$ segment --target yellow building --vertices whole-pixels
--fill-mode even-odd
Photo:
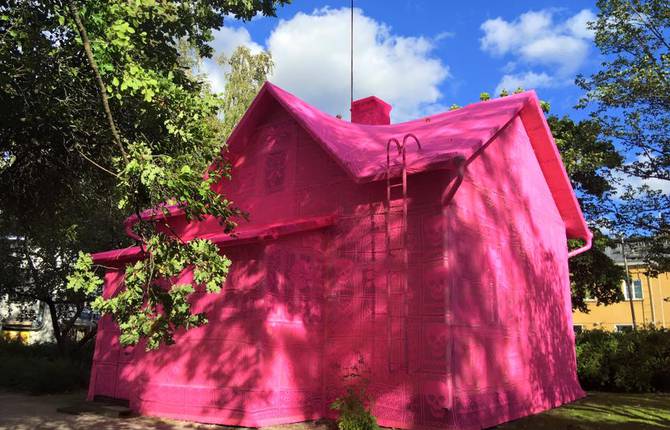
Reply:
[[[628,262],[633,298],[633,304],[636,323],[639,326],[652,324],[658,327],[670,328],[670,273],[664,273],[654,277],[645,275],[645,265],[637,259],[633,249],[629,251],[627,246]],[[621,287],[624,293],[625,301],[606,306],[596,306],[595,300],[588,301],[589,314],[577,311],[573,312],[573,324],[576,332],[591,329],[601,329],[613,331],[627,330],[632,328],[632,314],[627,290],[624,283]],[[608,249],[607,254],[618,264],[623,264],[623,260],[620,249]]]

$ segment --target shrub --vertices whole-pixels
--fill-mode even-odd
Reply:
[[[93,348],[91,343],[81,350],[65,355],[61,354],[55,344],[43,344],[25,345],[17,341],[8,341],[0,340],[0,387],[15,391],[23,391],[36,394],[56,393],[70,391],[86,387],[88,383]]]
[[[580,382],[585,389],[592,390],[627,392],[643,392],[670,391],[670,330],[647,327],[630,332],[618,333],[595,330],[584,331],[576,336],[577,368]]]
[[[340,413],[337,423],[339,430],[379,430],[379,426],[376,419],[372,414],[370,410],[366,405],[367,397],[364,389],[357,390],[349,386],[345,395],[336,399],[331,405],[331,409],[338,411]]]
[[[369,383],[370,369],[366,364],[362,354],[358,353],[358,359],[349,366],[342,368],[343,374],[343,381],[346,388],[346,394],[336,399],[330,406],[331,409],[339,412],[337,423],[339,430],[379,430],[380,428],[374,416],[368,406],[369,400],[366,390]]]

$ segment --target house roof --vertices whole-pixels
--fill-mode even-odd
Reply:
[[[390,138],[401,139],[409,133],[417,137],[421,144],[420,151],[411,145],[407,151],[408,174],[453,167],[456,162],[469,162],[478,155],[477,151],[495,138],[518,115],[521,119],[559,212],[565,224],[567,237],[586,239],[587,246],[571,252],[570,257],[589,248],[592,235],[586,223],[535,92],[531,91],[469,105],[456,110],[442,113],[407,122],[387,125],[369,125],[352,123],[329,115],[267,81],[228,139],[227,149],[234,155],[243,153],[245,143],[272,106],[277,103],[290,114],[358,184],[386,178],[386,145]],[[270,235],[285,234],[284,230],[293,231],[294,227],[278,229],[271,226],[268,230],[243,232],[234,236],[223,234],[209,238],[223,247]],[[129,261],[142,256],[139,246],[98,253],[93,255],[97,264]],[[141,213],[141,219],[170,218],[184,214],[183,207],[167,206],[149,209]],[[291,224],[299,225],[299,229],[321,226],[323,220],[298,220]],[[139,219],[134,215],[126,219],[126,231],[132,237],[132,225]]]
[[[421,144],[420,150],[410,145],[407,150],[407,166],[408,174],[449,167],[459,160],[471,161],[477,155],[477,151],[493,139],[516,117],[520,116],[560,214],[565,223],[567,237],[589,240],[591,233],[587,226],[537,97],[533,90],[505,97],[472,104],[462,108],[402,123],[387,125],[371,125],[352,123],[329,115],[273,84],[266,82],[228,139],[228,150],[233,154],[241,154],[244,150],[244,143],[272,105],[277,103],[290,114],[358,184],[384,179],[386,175],[386,146],[389,139],[395,138],[400,140],[409,133],[417,137]]]

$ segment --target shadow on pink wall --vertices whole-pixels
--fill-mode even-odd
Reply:
[[[209,325],[178,335],[175,345],[147,353],[141,344],[133,348],[120,348],[114,324],[106,317],[99,327],[90,394],[127,398],[133,408],[145,414],[232,425],[261,426],[333,416],[328,404],[344,392],[344,373],[362,357],[371,372],[369,390],[373,412],[384,426],[407,428],[483,428],[562,404],[584,395],[576,379],[574,344],[571,323],[565,228],[532,152],[519,118],[490,147],[482,149],[465,170],[464,179],[452,171],[434,171],[409,177],[408,265],[387,252],[383,208],[385,189],[382,183],[355,185],[345,178],[302,191],[290,190],[302,212],[339,213],[336,224],[318,231],[299,233],[274,240],[222,249],[235,263],[221,295],[195,294],[192,299],[196,309],[208,312]],[[107,274],[105,295],[112,295],[122,284],[122,274],[112,271]],[[392,245],[398,238],[400,218],[391,216]],[[277,217],[294,213],[276,203]]]

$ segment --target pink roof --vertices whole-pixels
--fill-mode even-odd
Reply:
[[[352,123],[330,116],[271,83],[266,82],[228,140],[228,150],[233,154],[244,153],[243,144],[263,118],[263,113],[275,103],[279,103],[341,166],[356,183],[363,183],[384,179],[386,174],[386,144],[391,137],[401,140],[408,133],[415,135],[421,143],[422,149],[418,151],[411,140],[407,152],[408,173],[413,174],[429,170],[451,168],[458,159],[470,161],[477,155],[477,151],[497,136],[518,114],[521,118],[557,207],[565,223],[567,237],[587,240],[587,246],[580,250],[588,249],[592,235],[585,221],[535,92],[531,91],[469,105],[462,108],[403,123],[387,125],[369,125]],[[132,248],[95,254],[96,261],[117,261],[135,258],[141,253],[140,248]],[[142,219],[169,218],[183,214],[183,207],[165,205],[162,209],[148,209],[141,213]],[[126,231],[133,238],[131,227],[138,219],[134,214],[126,220]]]
[[[384,179],[386,172],[386,145],[389,139],[394,138],[401,140],[407,133],[412,133],[420,140],[422,149],[417,151],[411,142],[407,152],[408,174],[424,171],[450,167],[458,159],[470,160],[476,156],[477,150],[484,146],[518,115],[520,115],[561,216],[565,222],[568,237],[588,240],[591,236],[557,149],[535,92],[531,91],[469,105],[462,108],[403,123],[387,125],[369,125],[352,123],[329,115],[282,89],[268,82],[263,87],[227,141],[230,153],[237,154],[244,152],[243,141],[255,130],[254,126],[273,103],[278,102],[342,167],[356,182],[361,183]]]

